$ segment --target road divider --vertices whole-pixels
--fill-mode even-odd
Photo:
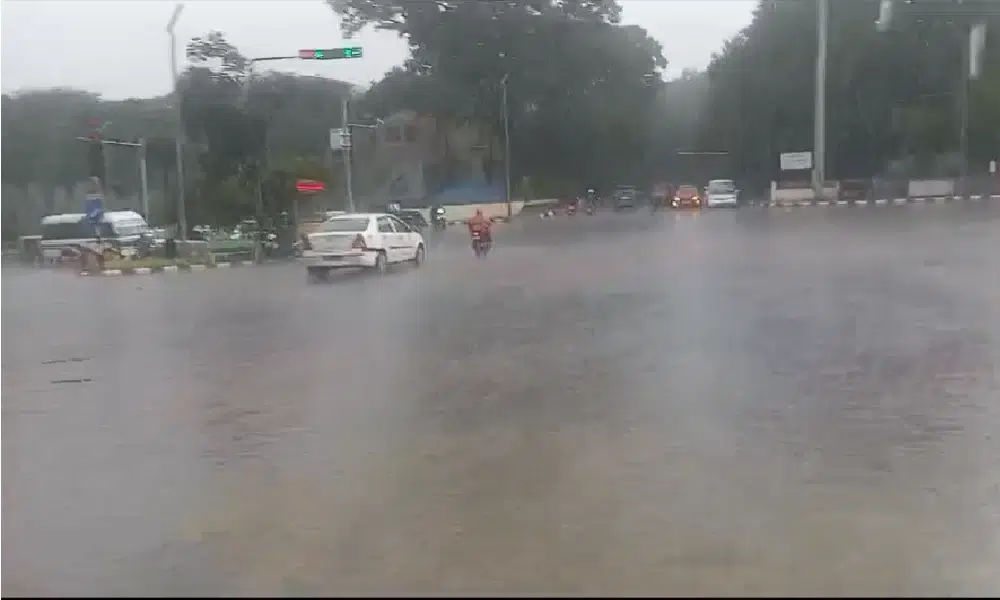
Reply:
[[[188,272],[200,272],[200,271],[258,266],[254,261],[233,261],[207,264],[184,264],[147,267],[125,267],[95,271],[79,271],[80,276],[128,276]],[[275,261],[271,260],[260,264],[273,264],[286,261]]]

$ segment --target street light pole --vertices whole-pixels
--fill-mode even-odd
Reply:
[[[508,74],[505,74],[501,80],[502,88],[503,119],[504,125],[504,131],[505,151],[504,155],[505,167],[505,193],[507,209],[507,217],[509,221],[512,217],[511,186],[510,175],[511,171],[510,148],[509,125],[508,96]]]
[[[962,74],[960,86],[960,118],[959,145],[960,161],[959,182],[963,199],[968,199],[968,145],[970,78],[971,72],[971,50],[972,27],[966,25],[961,28],[962,62]]]
[[[182,118],[181,98],[179,88],[179,78],[176,51],[176,41],[174,28],[184,7],[184,3],[178,3],[166,27],[166,31],[169,37],[170,67],[173,86],[173,92],[175,107],[176,128],[175,135],[175,154],[178,196],[177,205],[177,214],[179,234],[179,238],[183,241],[187,239],[186,204],[186,187],[184,177],[183,142],[184,130]]]
[[[983,44],[985,40],[985,24],[981,22],[974,24],[962,17],[955,21],[961,24],[960,33],[962,48],[961,80],[959,84],[958,97],[960,115],[959,130],[959,148],[960,160],[959,183],[961,194],[964,198],[968,198],[968,151],[969,105],[970,81],[978,77]],[[879,32],[888,31],[892,23],[895,0],[881,0],[879,16],[875,26]],[[956,15],[961,16],[963,11],[957,10]],[[959,0],[957,4],[961,5],[963,1]]]
[[[819,201],[822,197],[825,178],[826,120],[826,89],[829,5],[828,0],[818,0],[817,7],[818,11],[817,20],[817,49],[815,81],[814,116],[814,151],[812,177],[812,185],[814,192],[814,200]]]

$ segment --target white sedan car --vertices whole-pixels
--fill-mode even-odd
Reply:
[[[709,181],[706,191],[706,207],[710,208],[721,207],[737,207],[739,191],[732,180],[722,179],[718,179]]]
[[[305,264],[310,281],[325,278],[333,269],[346,268],[370,268],[382,273],[392,263],[411,262],[418,267],[426,258],[426,247],[422,235],[392,215],[381,213],[354,213],[334,216],[322,223],[318,230],[305,236],[301,261]]]

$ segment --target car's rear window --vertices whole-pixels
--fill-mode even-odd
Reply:
[[[697,194],[698,190],[696,186],[684,185],[678,188],[678,193],[689,194]]]
[[[731,193],[735,191],[735,186],[732,181],[724,180],[710,181],[708,188],[710,192],[719,193]]]
[[[320,227],[320,231],[325,232],[362,232],[367,230],[369,221],[368,217],[362,217],[358,218],[335,218],[324,222]]]

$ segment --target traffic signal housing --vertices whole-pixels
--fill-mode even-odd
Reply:
[[[303,49],[299,50],[299,58],[309,60],[329,60],[355,58],[361,58],[363,53],[362,47],[340,47],[342,48],[322,49]]]

